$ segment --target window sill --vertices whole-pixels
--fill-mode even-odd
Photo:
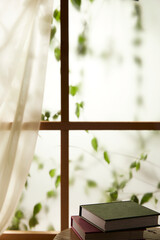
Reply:
[[[0,240],[29,240],[33,239],[36,240],[53,240],[53,238],[60,232],[52,231],[39,231],[41,232],[37,231],[6,231],[0,236]]]

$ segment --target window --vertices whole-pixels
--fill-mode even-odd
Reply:
[[[88,121],[76,121],[69,117],[70,113],[69,96],[69,48],[68,50],[69,42],[69,27],[68,16],[69,10],[68,1],[61,0],[61,122],[41,122],[40,131],[60,131],[61,151],[61,207],[61,230],[68,228],[69,224],[69,160],[69,148],[70,142],[75,141],[77,137],[83,140],[82,131],[87,130],[100,132],[102,131],[109,134],[114,134],[118,132],[126,134],[128,133],[134,135],[135,130],[140,133],[151,132],[152,130],[156,131],[160,130],[160,123],[156,118],[151,118],[143,117],[138,121],[131,121],[129,117],[126,122],[125,118],[121,119],[117,118],[110,119],[110,117],[108,121],[101,121],[93,118]],[[135,55],[135,61],[138,66],[141,64],[141,60]],[[96,148],[96,143],[93,143],[93,147]],[[119,140],[120,142],[121,137],[120,135]],[[106,157],[105,157],[107,162],[107,155]],[[146,156],[140,156],[144,158]],[[138,44],[138,39],[136,44]],[[118,119],[120,121],[115,121]],[[115,139],[118,137],[116,135]],[[137,169],[139,166],[137,164]],[[102,137],[105,139],[105,136]]]

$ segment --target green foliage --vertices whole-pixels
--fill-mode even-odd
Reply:
[[[29,227],[32,228],[39,224],[37,217],[33,215],[29,220]]]
[[[137,161],[135,161],[131,163],[130,168],[133,169],[131,168],[136,168],[137,163],[135,162]]]
[[[131,163],[130,168],[131,169],[135,168],[137,172],[140,168],[140,161],[135,161]]]
[[[49,121],[50,115],[51,115],[50,111],[45,111],[45,113],[41,115],[41,120],[44,121]]]
[[[56,169],[51,169],[49,172],[50,177],[53,178],[54,177],[56,173]]]
[[[59,47],[56,47],[54,50],[54,54],[57,61],[60,61],[61,56],[61,52]]]
[[[130,199],[130,200],[135,202],[138,203],[139,203],[139,201],[138,197],[134,194],[133,194]]]
[[[71,0],[71,2],[76,9],[79,10],[80,10],[81,4],[81,0]]]
[[[87,40],[85,35],[84,32],[82,33],[78,36],[78,44],[77,51],[79,55],[85,55],[87,51],[87,41],[85,40]]]
[[[84,106],[84,102],[79,102],[81,103],[76,103],[76,108],[75,113],[78,119],[80,116],[81,108],[82,110]]]
[[[135,63],[140,67],[142,66],[142,59],[140,57],[136,56],[134,58]]]
[[[56,191],[52,190],[48,191],[46,194],[48,199],[49,198],[53,198],[57,197],[57,195]]]
[[[95,181],[91,180],[87,180],[87,185],[88,187],[93,188],[97,187],[97,183]]]
[[[134,10],[133,15],[134,16],[136,17],[136,21],[135,28],[137,31],[142,31],[143,30],[142,25],[142,19],[141,14],[142,16],[141,11],[141,6],[139,4],[135,4],[134,6]]]
[[[96,137],[94,137],[93,139],[92,137],[91,144],[92,146],[95,151],[99,150],[98,149],[98,141]]]
[[[116,201],[118,197],[118,191],[117,190],[110,193],[110,197],[112,201]]]
[[[140,157],[140,160],[144,160],[145,161],[147,159],[148,155],[147,154],[143,154],[143,152]]]
[[[61,115],[61,111],[58,111],[57,113],[53,115],[52,119],[55,120],[57,120],[60,115]]]
[[[55,229],[53,225],[51,224],[47,227],[47,231],[55,231]]]
[[[15,214],[15,217],[20,220],[20,219],[24,218],[24,214],[21,210],[17,210]]]
[[[157,184],[157,188],[160,189],[160,182]]]
[[[104,153],[104,158],[107,163],[110,164],[110,161],[107,151],[104,151],[103,155]]]
[[[69,91],[70,95],[74,96],[78,93],[79,89],[79,85],[75,85],[75,86],[70,85],[69,87]]]
[[[137,38],[133,40],[133,44],[136,46],[140,46],[142,44],[142,40],[139,38]]]
[[[58,175],[55,182],[55,186],[57,189],[60,184],[61,179],[60,175]]]
[[[60,11],[57,9],[55,9],[53,13],[53,17],[55,18],[57,22],[60,22]]]
[[[42,207],[41,203],[37,203],[34,207],[33,211],[33,215],[36,215],[41,211]]]
[[[149,200],[153,197],[153,193],[145,193],[142,198],[140,203],[141,205],[145,203],[149,202]]]
[[[52,41],[55,36],[57,29],[55,26],[52,26],[50,36],[50,41]]]

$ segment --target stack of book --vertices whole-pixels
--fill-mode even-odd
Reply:
[[[144,239],[144,233],[145,229],[149,227],[158,226],[158,217],[159,213],[148,208],[140,205],[132,201],[121,201],[117,202],[105,203],[93,204],[81,205],[79,211],[79,216],[71,216],[71,227],[78,237],[79,239],[84,240],[106,240],[110,239],[117,240],[125,240],[129,239],[132,240],[136,240]]]

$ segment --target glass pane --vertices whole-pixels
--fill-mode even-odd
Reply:
[[[49,50],[48,57],[47,72],[46,76],[45,89],[44,95],[43,108],[44,120],[48,120],[52,121],[55,120],[60,120],[60,2],[59,0],[55,0],[54,2],[53,15],[52,26],[51,33]],[[48,116],[46,112],[50,112],[50,115],[49,120]]]
[[[160,75],[159,61],[160,63],[160,47],[159,43],[160,37],[160,31],[157,23],[160,19],[159,10],[160,2],[151,0],[145,1],[136,1],[124,0],[106,1],[100,0],[98,1],[83,1],[79,7],[70,3],[70,120],[103,121],[110,121],[114,120],[131,121],[136,120],[141,121],[145,120],[160,121],[159,105],[160,97],[159,91],[160,87],[159,79]]]
[[[17,230],[27,230],[38,231],[55,230],[60,231],[60,184],[59,180],[60,172],[60,135],[58,131],[49,131],[51,132],[44,131],[40,131],[33,160],[27,180],[18,206],[14,217],[10,225],[10,229]]]
[[[79,205],[82,204],[104,202],[119,200],[136,200],[149,207],[158,211],[160,210],[159,201],[160,203],[160,180],[159,176],[160,166],[159,160],[160,150],[159,146],[160,136],[160,132],[140,131],[92,131],[88,132],[82,131],[71,131],[70,134],[70,215],[79,215]]]

